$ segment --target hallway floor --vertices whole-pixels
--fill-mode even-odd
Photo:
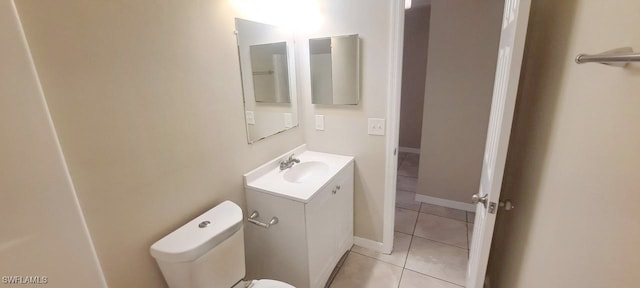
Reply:
[[[387,255],[354,245],[338,272],[330,288],[356,287],[387,288],[458,288],[464,285],[470,243],[473,226],[474,213],[414,201],[418,171],[418,154],[400,153],[399,157],[394,246],[392,254]]]

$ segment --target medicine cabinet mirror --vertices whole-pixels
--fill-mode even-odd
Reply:
[[[360,64],[359,57],[359,38],[356,33],[355,35],[351,35],[312,39],[309,40],[310,67],[310,72],[313,104],[353,105],[357,105],[359,101],[359,68]]]

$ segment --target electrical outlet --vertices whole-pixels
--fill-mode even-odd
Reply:
[[[284,124],[285,128],[289,128],[293,127],[292,113],[284,113]]]
[[[385,119],[375,118],[368,118],[368,134],[371,135],[385,135]]]
[[[323,131],[324,129],[324,115],[315,115],[315,129],[318,130]]]
[[[252,111],[247,111],[245,112],[246,120],[247,124],[250,125],[255,125],[255,121],[254,112]]]

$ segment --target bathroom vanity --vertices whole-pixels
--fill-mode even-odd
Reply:
[[[246,243],[248,279],[269,278],[287,282],[299,288],[320,288],[324,287],[334,268],[344,254],[353,245],[353,210],[354,164],[353,157],[309,151],[303,145],[275,159],[244,175],[247,201]],[[299,162],[281,171],[280,163],[289,159],[291,153]]]

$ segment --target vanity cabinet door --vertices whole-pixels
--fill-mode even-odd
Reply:
[[[306,206],[306,214],[308,247],[310,282],[310,287],[324,287],[325,278],[329,276],[333,268],[331,259],[337,248],[335,229],[333,219],[336,212],[336,208],[334,204],[334,195],[332,192],[333,185],[330,185],[323,190],[310,202]]]
[[[353,245],[353,164],[350,164],[313,199],[306,205],[307,227],[307,235],[309,251],[309,261],[311,288],[323,288],[331,273],[342,256]]]
[[[336,230],[336,237],[338,253],[338,261],[344,252],[351,248],[353,244],[353,197],[354,191],[353,164],[351,164],[343,170],[342,176],[338,181],[337,185],[339,188],[333,198],[336,213],[334,216],[334,223]]]

